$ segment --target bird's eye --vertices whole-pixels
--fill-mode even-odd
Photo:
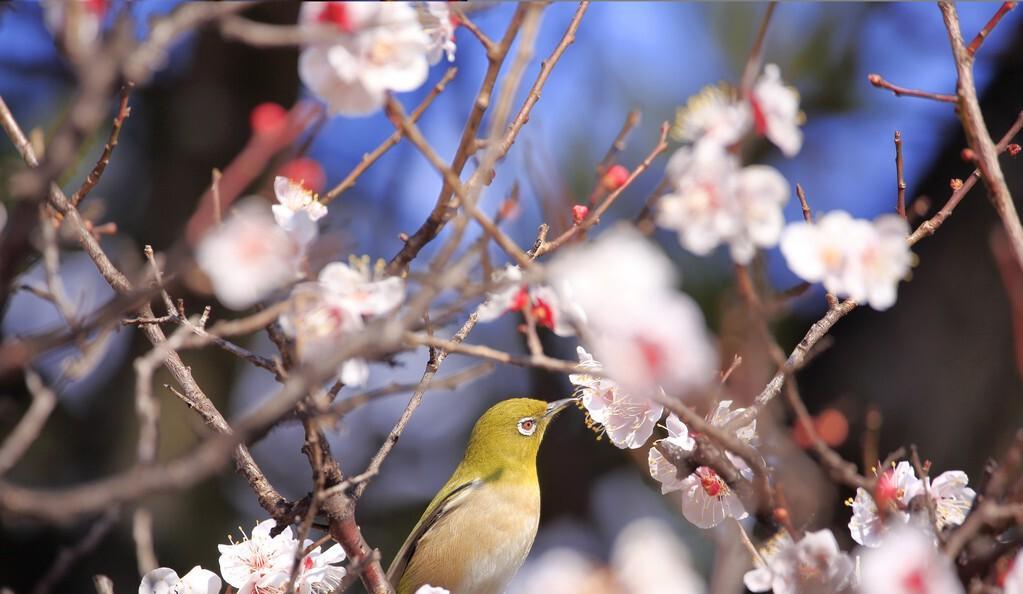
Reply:
[[[530,436],[534,434],[537,427],[537,423],[535,419],[531,417],[527,417],[518,421],[518,431],[525,436]]]

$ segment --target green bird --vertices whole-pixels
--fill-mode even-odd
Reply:
[[[436,495],[394,559],[388,571],[388,579],[397,586],[397,594],[414,594],[423,584],[446,588],[453,594],[499,594],[524,561],[533,543],[539,522],[540,496],[536,464],[538,450],[548,425],[557,413],[577,399],[570,398],[549,403],[529,398],[514,398],[497,403],[485,412],[474,426],[463,458],[447,482]]]

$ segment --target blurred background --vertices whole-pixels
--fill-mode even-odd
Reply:
[[[998,455],[1023,418],[1014,315],[997,264],[999,224],[981,189],[974,190],[938,234],[918,244],[919,263],[890,311],[857,310],[834,328],[829,348],[798,376],[801,392],[814,414],[822,412],[844,457],[862,463],[865,421],[871,409],[880,414],[879,455],[914,442],[938,472],[962,468],[976,484],[989,457]],[[951,105],[893,95],[870,86],[866,75],[875,72],[902,86],[953,94],[955,70],[939,11],[931,4],[797,4],[778,5],[766,38],[765,55],[800,92],[806,117],[804,149],[790,160],[763,142],[745,147],[746,160],[771,164],[805,189],[815,212],[843,209],[866,218],[895,209],[894,130],[903,133],[908,197],[933,214],[950,194],[949,178],[965,178],[973,168],[959,156],[965,142]],[[521,209],[506,228],[521,245],[531,244],[538,224],[547,218],[540,204],[582,203],[593,189],[594,169],[632,108],[643,115],[620,162],[634,166],[652,149],[661,123],[702,86],[739,78],[766,6],[747,4],[594,3],[483,202],[492,213],[515,182],[521,187]],[[132,112],[105,176],[85,204],[97,222],[116,221],[120,232],[103,243],[118,264],[137,267],[144,243],[163,251],[179,240],[213,169],[226,167],[249,140],[251,109],[269,100],[289,107],[306,95],[297,78],[297,49],[258,49],[225,40],[215,29],[187,36],[152,82],[132,92]],[[716,592],[742,592],[740,567],[711,574],[712,558],[737,541],[728,529],[701,531],[686,523],[646,475],[646,451],[618,451],[588,430],[572,410],[550,432],[540,458],[543,515],[533,557],[557,546],[569,546],[596,560],[606,558],[617,533],[634,518],[657,517],[679,536]],[[489,405],[511,395],[564,398],[571,390],[566,378],[509,366],[456,391],[430,393],[359,506],[358,518],[368,540],[388,561],[461,454],[471,423]],[[134,463],[136,432],[131,361],[150,347],[140,333],[125,327],[110,336],[93,372],[61,389],[60,403],[41,438],[8,478],[23,484],[60,487],[108,475]],[[389,152],[330,208],[326,229],[336,240],[336,260],[358,253],[388,259],[427,216],[440,189],[440,178],[412,146],[404,142]],[[52,132],[67,108],[76,84],[34,1],[0,4],[0,91],[24,129]],[[196,488],[152,499],[159,561],[182,572],[196,564],[217,570],[217,544],[264,517],[246,484],[227,470]],[[720,341],[723,362],[738,352],[745,358],[733,381],[735,399],[748,402],[773,373],[733,289],[732,266],[725,252],[699,259],[681,251],[674,233],[659,231],[654,237],[679,266],[685,291],[698,300]],[[791,421],[779,407],[775,421],[760,423],[765,450],[778,467],[798,526],[833,528],[842,545],[849,545],[847,491],[829,486],[791,435]],[[1023,106],[1023,10],[1011,11],[979,53],[975,71],[991,136],[999,139]],[[56,529],[8,518],[0,532],[0,585],[28,592],[61,551],[82,539],[90,523]],[[452,155],[487,61],[476,39],[459,29],[456,77],[419,123],[441,155]],[[273,378],[219,350],[184,353],[200,385],[230,419],[272,393]],[[299,140],[325,171],[329,189],[394,129],[382,114],[359,119],[330,118],[317,133]],[[344,470],[359,473],[392,426],[408,397],[398,394],[356,410],[330,438]],[[92,592],[91,574],[106,573],[125,592],[138,583],[128,509],[118,524],[56,587],[61,592]],[[286,496],[297,499],[311,489],[299,426],[280,427],[252,449],[259,464]],[[187,452],[204,434],[197,417],[161,386],[170,378],[158,373],[155,388],[162,399],[160,458]],[[61,320],[51,305],[21,291],[8,298],[0,327],[4,339],[57,327]],[[72,299],[87,311],[111,296],[89,259],[69,248],[62,256],[62,276]],[[783,347],[790,348],[824,309],[823,294],[811,290],[774,324]],[[470,341],[518,353],[526,350],[513,315],[475,329]],[[0,377],[0,436],[12,428],[30,400],[21,377]],[[602,222],[633,217],[661,177],[663,158],[627,192]],[[560,39],[576,6],[556,3],[546,10],[535,54],[545,56]],[[419,380],[426,354],[401,355],[396,367],[374,366],[371,385]],[[474,10],[473,21],[494,38],[502,33],[514,6],[503,4]],[[270,23],[295,23],[298,5],[284,2],[256,6],[244,16]],[[997,4],[960,5],[963,33],[971,38],[995,11]],[[127,5],[142,35],[149,17],[172,10],[176,1],[140,0]],[[779,290],[796,282],[775,250],[757,264]],[[100,130],[66,187],[75,188],[103,147],[107,130]],[[0,144],[0,181],[23,166],[5,138]],[[574,343],[545,334],[546,351],[573,360]],[[1023,167],[1003,159],[1011,191],[1023,196]],[[246,191],[270,198],[275,162]],[[411,109],[445,70],[438,64],[423,89],[399,97]],[[37,362],[39,370],[52,376],[68,352],[53,352]],[[269,355],[274,347],[261,335],[249,337],[246,346]],[[213,298],[179,291],[193,312]],[[474,362],[454,355],[443,367],[449,374]],[[794,197],[785,212],[789,221],[802,217]],[[18,285],[42,275],[33,263]],[[536,61],[525,75],[530,82],[540,66]],[[228,314],[214,303],[214,319]]]

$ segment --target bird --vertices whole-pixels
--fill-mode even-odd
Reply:
[[[451,594],[500,594],[524,561],[533,543],[539,523],[540,495],[536,463],[538,451],[548,425],[558,413],[578,399],[570,398],[549,402],[528,398],[510,398],[495,404],[480,417],[471,432],[464,456],[449,479],[432,500],[393,560],[386,575],[399,594],[413,594],[424,585],[448,589]]]

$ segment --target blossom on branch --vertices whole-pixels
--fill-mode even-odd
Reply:
[[[274,183],[274,191],[278,203],[271,207],[276,222],[283,228],[293,234],[300,243],[307,244],[316,237],[318,231],[315,223],[327,214],[327,207],[318,201],[316,194],[305,187],[302,180],[295,181],[283,176],[276,176]]]
[[[929,476],[925,478],[925,487],[928,495],[934,503],[937,527],[940,530],[950,526],[957,526],[963,523],[973,504],[976,494],[974,490],[968,486],[968,477],[964,471],[946,471],[932,481]]]
[[[796,89],[783,83],[778,65],[767,63],[762,74],[753,87],[750,102],[756,132],[766,137],[788,157],[792,157],[798,153],[802,146],[803,136],[799,127],[803,122],[803,115],[799,108],[799,94]]]
[[[439,587],[432,586],[427,584],[422,586],[416,590],[415,594],[450,594],[449,590]]]
[[[678,109],[671,133],[675,139],[685,142],[710,142],[722,147],[727,147],[741,140],[750,128],[752,121],[749,105],[741,101],[737,89],[725,83],[705,87],[698,93],[688,99],[686,105]]]
[[[152,570],[143,576],[138,590],[139,594],[219,594],[222,583],[220,578],[214,573],[199,566],[195,566],[181,578],[173,569],[163,567]]]
[[[489,295],[478,311],[478,319],[482,322],[492,321],[510,311],[522,311],[527,308],[538,326],[546,327],[559,336],[572,336],[576,333],[573,324],[585,320],[585,316],[579,308],[570,303],[563,304],[561,299],[555,291],[546,285],[537,285],[531,286],[523,282],[521,269],[514,265],[508,265],[505,269],[494,273],[492,282],[502,288]]]
[[[406,2],[374,3],[352,2],[308,2],[302,4],[299,20],[302,27],[336,32],[336,41],[311,43],[303,49],[299,59],[299,73],[303,83],[325,102],[332,113],[353,116],[367,115],[381,108],[389,91],[403,92],[414,90],[424,83],[428,75],[431,38],[421,24],[416,10]]]
[[[815,223],[797,222],[787,225],[782,233],[781,250],[790,269],[799,277],[809,282],[822,282],[825,289],[839,296],[870,304],[874,309],[885,310],[896,302],[898,282],[908,274],[913,262],[913,256],[906,241],[909,231],[908,223],[900,216],[892,214],[882,215],[872,222],[853,218],[845,211],[834,211],[823,216]]]
[[[320,273],[317,282],[302,283],[293,290],[291,296],[291,308],[280,317],[281,327],[288,336],[294,338],[299,359],[305,363],[335,351],[347,336],[364,328],[366,318],[386,314],[398,308],[404,299],[405,291],[404,281],[396,277],[382,278],[380,266],[371,273],[367,257],[362,259],[352,258],[351,266],[337,262],[327,265]],[[338,370],[338,378],[347,385],[363,385],[368,378],[369,369],[365,359],[349,358],[343,362]]]
[[[218,299],[229,308],[240,310],[255,304],[279,289],[300,278],[305,246],[297,237],[276,223],[264,206],[249,201],[236,208],[224,223],[208,232],[201,240],[196,251],[196,259],[199,266],[209,278]]]
[[[680,478],[678,469],[654,447],[649,450],[648,461],[651,476],[661,483],[662,495],[678,490],[683,492],[683,515],[695,525],[701,528],[713,528],[727,517],[742,519],[749,515],[733,490],[715,470],[706,466],[698,466],[687,476]],[[678,446],[684,453],[693,453],[696,448],[696,443],[684,422],[672,413],[666,421],[668,437],[663,440]],[[731,409],[731,400],[720,402],[708,420],[714,427],[727,428],[733,420],[746,412],[743,408]],[[735,430],[735,437],[751,446],[756,438],[756,420]],[[725,452],[728,459],[740,472],[746,480],[752,479],[752,473],[745,461],[729,452]]]
[[[855,499],[851,503],[853,514],[848,525],[852,537],[858,544],[868,547],[878,547],[891,524],[906,524],[909,520],[908,510],[910,502],[914,497],[923,492],[924,484],[916,475],[910,463],[902,460],[896,465],[884,471],[878,476],[873,495],[863,488],[857,488]],[[878,508],[885,510],[883,515]]]
[[[708,384],[716,373],[718,355],[712,344],[700,309],[689,297],[674,290],[677,276],[671,263],[663,253],[629,225],[620,225],[605,232],[592,242],[571,248],[559,254],[547,267],[547,279],[563,303],[575,303],[585,316],[589,349],[625,392],[653,399],[662,388],[672,397],[684,397]]]
[[[680,147],[671,158],[667,167],[667,175],[673,186],[673,191],[661,197],[657,204],[657,222],[660,226],[677,231],[682,246],[698,255],[706,255],[721,244],[729,245],[732,257],[737,263],[746,264],[753,258],[757,247],[767,248],[776,245],[784,225],[783,207],[789,198],[789,185],[782,175],[772,167],[760,165],[741,167],[737,157],[719,145],[702,141],[696,145]]]
[[[446,57],[448,62],[453,62],[456,49],[454,33],[458,23],[457,18],[449,9],[446,1],[430,1],[417,4],[420,8],[419,16],[424,30],[429,38],[428,45],[429,49],[428,58],[431,65],[439,62],[442,55]]]
[[[635,449],[643,446],[649,438],[657,422],[663,414],[663,407],[647,397],[635,396],[623,391],[615,381],[596,375],[585,373],[586,371],[601,372],[602,366],[581,346],[576,349],[580,360],[579,367],[583,373],[571,374],[569,378],[572,384],[578,387],[576,391],[581,398],[581,402],[591,420],[603,427],[611,443],[617,447]]]
[[[964,590],[949,559],[938,551],[933,537],[908,526],[888,534],[883,540],[879,548],[868,550],[862,557],[860,572],[860,594],[919,594],[924,593],[963,594]]]
[[[301,543],[293,537],[291,526],[287,527],[274,537],[270,533],[276,523],[272,518],[259,523],[254,527],[250,538],[230,545],[219,545],[221,574],[226,582],[237,590],[238,594],[282,594],[290,578],[295,557],[300,547],[304,550],[313,543],[308,539]],[[333,591],[346,574],[346,569],[336,565],[346,558],[341,546],[336,544],[325,551],[316,546],[301,559],[294,591],[299,594],[319,594]]]
[[[852,559],[840,550],[832,532],[826,529],[814,532],[807,532],[798,542],[794,542],[787,532],[783,532],[766,547],[760,550],[759,558],[755,560],[756,568],[745,573],[743,582],[751,592],[765,592],[772,591],[776,594],[833,594],[844,591],[851,586],[854,579]]]

